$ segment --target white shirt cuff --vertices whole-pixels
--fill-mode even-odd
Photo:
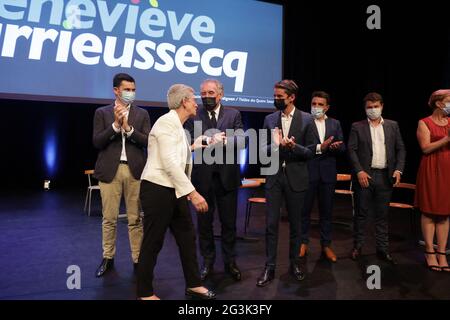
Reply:
[[[321,148],[321,144],[317,144],[316,147],[316,154],[322,154]]]
[[[127,136],[128,137],[129,137],[133,134],[134,130],[134,128],[135,127],[131,126],[130,125],[131,129],[129,132],[126,132],[124,131]]]
[[[113,122],[112,126],[113,130],[117,133],[121,132],[121,128],[117,129],[114,124]]]

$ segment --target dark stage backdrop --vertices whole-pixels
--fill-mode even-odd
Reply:
[[[404,181],[414,182],[420,156],[415,135],[417,121],[428,114],[427,101],[431,92],[437,89],[450,87],[449,49],[450,45],[450,26],[447,8],[444,1],[409,2],[403,1],[378,2],[348,1],[271,1],[284,4],[285,9],[284,44],[284,77],[296,80],[301,87],[297,105],[308,112],[310,95],[313,90],[326,90],[332,95],[332,107],[328,115],[341,120],[347,140],[351,123],[364,118],[362,99],[368,91],[379,91],[385,98],[384,117],[399,121],[408,152]],[[42,188],[44,178],[52,179],[52,188],[84,187],[86,182],[83,170],[94,166],[96,154],[91,142],[93,114],[98,105],[0,100],[3,133],[1,158],[3,178],[2,188]],[[370,30],[366,27],[367,7],[375,3],[381,7],[381,30]],[[263,125],[264,113],[242,112],[246,128],[259,128]],[[149,107],[148,110],[153,123],[166,109]],[[245,177],[255,176],[258,172],[256,165],[246,168]],[[340,172],[348,171],[347,159],[340,159]],[[138,83],[138,90],[151,90],[151,83]],[[47,168],[47,162],[55,164],[51,173]],[[42,80],[51,85],[52,81],[42,74]]]

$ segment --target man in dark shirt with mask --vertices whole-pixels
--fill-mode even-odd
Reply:
[[[200,250],[204,260],[201,270],[201,277],[204,281],[212,271],[216,256],[214,239],[213,226],[215,208],[217,207],[222,229],[221,237],[222,245],[222,253],[225,270],[238,282],[241,278],[241,273],[235,262],[236,221],[237,201],[238,188],[241,186],[240,168],[237,162],[239,150],[245,145],[241,116],[239,110],[225,107],[220,103],[224,93],[223,86],[218,80],[208,79],[201,84],[201,94],[203,106],[199,108],[196,117],[187,121],[184,127],[189,131],[192,142],[200,135],[206,135],[204,142],[205,147],[201,152],[196,152],[192,174],[192,182],[198,192],[204,196],[209,206],[209,212],[198,215],[198,226]]]

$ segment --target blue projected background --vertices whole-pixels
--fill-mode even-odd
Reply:
[[[117,1],[87,0],[0,0],[0,92],[0,96],[19,99],[29,97],[45,100],[85,102],[96,102],[113,99],[112,80],[115,73],[126,72],[136,79],[138,102],[149,105],[165,105],[167,89],[174,83],[183,83],[191,86],[198,92],[201,81],[207,78],[216,78],[223,82],[225,89],[224,101],[227,105],[267,109],[273,106],[273,84],[282,77],[282,6],[251,0],[228,0],[224,1],[196,0],[185,1],[177,0],[121,0]]]

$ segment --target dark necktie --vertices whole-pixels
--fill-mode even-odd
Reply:
[[[215,116],[215,111],[211,111],[211,123],[213,128],[217,128],[217,120]]]

